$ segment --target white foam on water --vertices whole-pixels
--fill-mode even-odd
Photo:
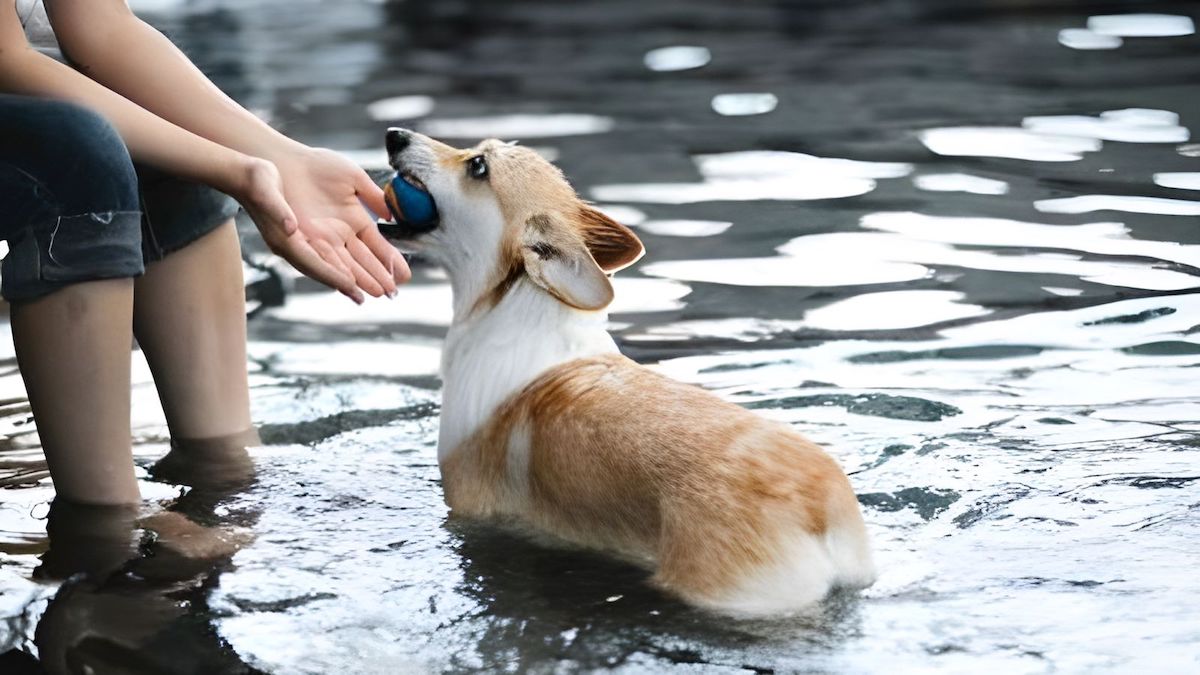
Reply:
[[[414,96],[402,96],[383,99],[369,104],[366,109],[369,116],[376,121],[394,121],[411,119],[426,116],[435,109],[435,100],[428,96],[412,95]]]

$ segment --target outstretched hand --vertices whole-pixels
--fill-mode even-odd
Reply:
[[[388,213],[382,191],[361,168],[336,152],[302,146],[274,159],[275,163],[252,159],[239,199],[258,228],[270,250],[285,259],[302,273],[343,293],[360,304],[364,292],[376,297],[395,294],[397,284],[408,280],[410,272],[402,256],[379,232],[374,220],[363,205],[380,215]]]

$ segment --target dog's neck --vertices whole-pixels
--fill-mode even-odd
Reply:
[[[459,292],[468,290],[455,286],[455,316],[448,332],[442,358],[442,372],[444,383],[439,440],[439,460],[443,460],[487,420],[504,401],[549,368],[574,359],[618,351],[606,328],[607,313],[582,311],[563,304],[522,275],[510,283],[501,297],[492,305],[478,303],[479,297]]]

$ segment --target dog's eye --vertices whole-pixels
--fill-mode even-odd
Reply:
[[[482,179],[487,176],[488,170],[485,158],[482,154],[471,158],[467,161],[466,166],[467,175],[475,179]]]

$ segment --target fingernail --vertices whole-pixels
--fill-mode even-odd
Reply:
[[[390,299],[394,299],[398,293],[398,289],[392,289],[387,293],[387,297]]]

